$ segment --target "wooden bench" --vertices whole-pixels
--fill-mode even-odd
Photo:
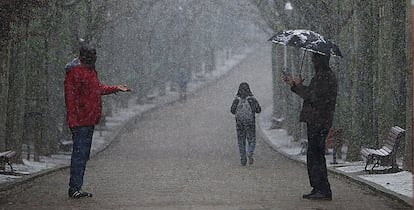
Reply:
[[[14,151],[8,150],[10,151],[1,152],[0,155],[0,170],[4,170],[2,171],[6,172],[6,166],[5,168],[6,163],[10,166],[12,174],[14,171],[14,170],[12,166],[11,160],[16,154],[16,152]]]
[[[396,161],[397,157],[397,151],[399,147],[400,143],[404,136],[405,130],[397,126],[393,126],[389,131],[387,140],[384,142],[384,146],[379,149],[363,148],[360,153],[362,157],[366,162],[365,171],[368,171],[367,169],[369,165],[373,165],[372,166],[369,171],[373,173],[375,167],[382,166],[387,167],[391,167],[391,171],[398,171],[398,165]]]
[[[59,145],[59,149],[58,150],[62,152],[71,152],[73,145],[73,141],[71,140],[60,140],[58,141]]]
[[[271,120],[271,125],[270,129],[281,129],[284,121],[284,118],[279,118],[273,117]]]

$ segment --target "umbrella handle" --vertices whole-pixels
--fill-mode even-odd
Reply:
[[[300,75],[302,70],[304,58],[306,53],[305,49],[304,51],[302,59],[301,64],[301,66],[299,72]]]

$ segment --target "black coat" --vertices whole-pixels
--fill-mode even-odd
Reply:
[[[304,99],[302,109],[300,115],[300,122],[305,122],[317,126],[321,126],[325,128],[330,128],[332,125],[336,102],[338,87],[337,80],[335,75],[333,71],[328,67],[328,68],[317,70],[314,76],[311,80],[309,86],[299,85],[291,87],[291,90]]]

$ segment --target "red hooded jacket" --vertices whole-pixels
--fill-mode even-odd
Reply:
[[[73,68],[73,69],[66,73],[66,77],[64,82],[65,94],[65,101],[67,109],[67,122],[70,128],[81,126],[92,126],[97,124],[101,118],[102,108],[102,102],[101,95],[111,94],[117,92],[117,86],[107,86],[100,83],[95,69],[91,69],[83,65],[80,65]]]

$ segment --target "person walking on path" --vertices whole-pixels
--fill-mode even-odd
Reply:
[[[189,73],[185,68],[181,67],[178,69],[177,76],[177,82],[179,89],[179,97],[180,101],[186,101],[187,91],[187,86],[190,79],[190,77]]]
[[[332,125],[333,118],[336,102],[338,86],[336,76],[329,66],[329,62],[330,56],[313,53],[312,57],[315,73],[308,86],[303,85],[303,80],[300,74],[293,79],[290,75],[285,75],[285,82],[291,86],[291,90],[298,95],[304,100],[300,116],[300,122],[305,122],[307,126],[307,136],[308,140],[307,157],[307,168],[310,184],[312,188],[311,192],[303,195],[303,198],[309,199],[326,200],[332,200],[332,194],[327,175],[327,171],[325,155],[325,142],[328,132]]]
[[[235,115],[238,144],[240,153],[240,160],[242,165],[245,166],[248,158],[250,166],[254,161],[253,156],[255,148],[256,142],[255,113],[261,113],[261,108],[258,102],[252,93],[247,82],[242,82],[239,86],[239,88],[235,98],[231,106],[231,113]],[[248,143],[247,158],[246,157],[246,139]]]
[[[80,49],[79,55],[80,65],[76,65],[67,72],[64,83],[65,96],[65,100],[67,111],[67,123],[72,133],[73,147],[71,158],[70,175],[68,196],[75,199],[83,197],[92,197],[92,194],[81,190],[86,164],[89,159],[94,127],[99,121],[101,117],[102,107],[102,102],[101,95],[111,94],[120,91],[124,92],[129,90],[126,85],[110,86],[101,84],[98,78],[95,68],[95,63],[97,58],[95,49],[89,46],[83,45]]]

